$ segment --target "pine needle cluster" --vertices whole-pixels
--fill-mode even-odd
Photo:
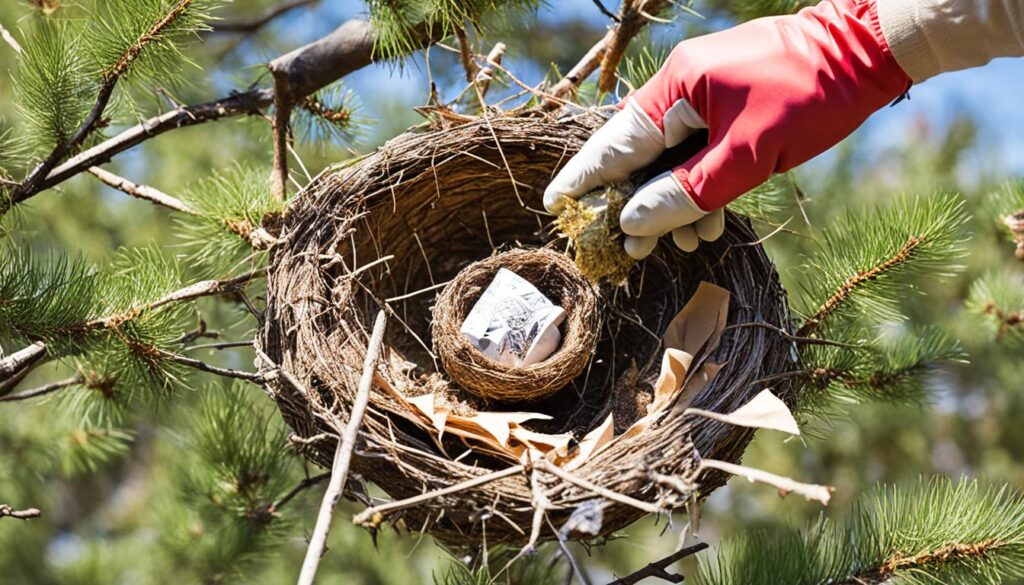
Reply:
[[[968,585],[996,585],[1010,579],[1024,577],[1024,499],[1008,489],[985,488],[975,481],[938,479],[920,482],[905,489],[881,487],[860,497],[849,516],[837,521],[823,517],[802,531],[756,531],[723,540],[713,558],[703,559],[693,579],[696,584],[734,585],[819,585],[828,583],[838,585],[896,583],[906,585],[953,583]]]
[[[1024,346],[1024,278],[1017,274],[988,274],[973,283],[968,295],[967,304],[969,310],[980,317],[994,340],[1009,343],[1015,346]]]

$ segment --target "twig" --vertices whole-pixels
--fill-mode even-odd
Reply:
[[[318,569],[320,559],[324,551],[334,509],[342,494],[361,422],[367,408],[377,363],[382,345],[385,326],[387,318],[385,311],[380,311],[377,316],[367,349],[362,375],[349,419],[337,447],[332,467],[330,481],[324,496],[298,580],[298,585],[312,585]]]
[[[36,518],[41,516],[41,510],[34,508],[30,508],[22,510],[16,510],[9,505],[5,504],[0,504],[0,518],[5,517],[10,517],[23,520]]]
[[[765,322],[748,322],[729,325],[722,330],[723,334],[732,329],[751,327],[764,328],[774,331],[787,340],[796,343],[811,345],[823,345],[847,348],[848,349],[863,349],[861,346],[822,338],[808,337],[803,337],[791,334],[785,330],[775,325]]]
[[[148,348],[163,358],[198,370],[222,376],[248,381],[261,386],[265,381],[264,374],[248,372],[214,366],[198,360],[170,352],[157,347]]]
[[[84,379],[80,373],[60,381],[55,382],[32,389],[23,391],[18,393],[0,397],[0,402],[19,401],[45,395],[66,387],[81,383]]]
[[[790,493],[796,493],[810,500],[815,500],[827,506],[834,490],[831,486],[827,486],[803,483],[759,469],[747,467],[723,461],[708,459],[703,459],[700,464],[700,469],[715,469],[746,478],[748,481],[766,483],[777,488],[782,497]]]
[[[23,50],[17,41],[9,31],[4,27],[0,23],[0,36],[8,45],[12,47],[17,54],[22,55]]]
[[[88,172],[104,183],[131,196],[151,202],[181,212],[193,215],[198,215],[196,211],[179,199],[152,187],[137,184],[97,166],[89,167]]]
[[[667,568],[676,562],[708,548],[708,543],[699,543],[692,546],[681,549],[663,559],[656,561],[633,573],[609,583],[608,585],[633,585],[648,577],[657,578],[672,583],[683,583],[684,575],[668,573]]]
[[[251,341],[238,341],[228,342],[212,343],[189,346],[183,349],[183,351],[192,351],[202,349],[224,349],[238,347],[251,347],[254,343]]]
[[[45,345],[41,342],[36,342],[0,359],[0,391],[8,391],[38,363],[44,355],[46,351]]]
[[[458,43],[458,48],[460,60],[466,76],[466,80],[470,83],[474,83],[480,70],[474,59],[472,49],[464,28],[460,27],[456,27],[454,32]]]
[[[375,527],[384,519],[387,514],[403,509],[415,506],[422,503],[477,487],[507,477],[519,474],[524,470],[524,465],[517,465],[464,481],[457,484],[401,500],[386,503],[366,509],[353,518],[353,523],[365,526]]]
[[[603,487],[575,475],[556,466],[545,460],[540,460],[534,463],[536,468],[556,476],[563,480],[607,499],[630,506],[645,512],[655,514],[663,511],[658,505],[636,499]]]
[[[331,477],[331,472],[325,472],[318,475],[306,478],[301,481],[291,490],[277,501],[270,506],[270,512],[276,512],[301,492],[326,480]]]
[[[247,33],[254,33],[275,19],[298,8],[316,3],[320,0],[288,0],[267,8],[262,14],[248,19],[228,20],[223,20],[215,24],[214,32]]]
[[[610,19],[615,22],[620,22],[619,17],[612,13],[609,9],[605,7],[601,0],[593,0],[593,2],[598,9],[602,14]]]

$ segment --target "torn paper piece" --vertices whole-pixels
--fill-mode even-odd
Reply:
[[[800,435],[799,427],[789,408],[767,388],[758,394],[744,405],[730,414],[722,414],[695,408],[689,408],[683,413],[696,415],[739,426],[777,430],[795,435]]]
[[[667,328],[663,338],[665,348],[679,349],[696,356],[710,340],[712,344],[707,351],[713,350],[722,331],[726,325],[730,293],[721,287],[702,281],[696,291],[683,308],[673,319]]]

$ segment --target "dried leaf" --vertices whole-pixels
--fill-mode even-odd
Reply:
[[[724,366],[721,364],[707,363],[687,380],[678,399],[673,407],[674,411],[687,408],[695,396],[709,384]]]
[[[609,414],[602,424],[588,433],[571,453],[556,453],[554,459],[555,464],[570,470],[576,468],[588,459],[602,447],[614,439],[614,424],[613,415]]]
[[[665,350],[662,361],[661,370],[654,387],[654,399],[650,410],[656,410],[680,390],[684,382],[687,371],[693,360],[693,354],[677,349],[670,348]]]
[[[427,417],[433,428],[438,434],[438,438],[443,437],[445,427],[449,413],[446,409],[439,410],[435,408],[435,395],[432,393],[408,399],[409,403]]]
[[[731,414],[722,414],[695,408],[689,408],[683,413],[701,416],[734,425],[747,427],[772,429],[796,435],[800,434],[799,427],[789,408],[767,388]]]

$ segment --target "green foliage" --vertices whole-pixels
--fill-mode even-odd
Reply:
[[[795,177],[791,172],[779,175],[775,175],[767,181],[729,204],[728,208],[735,213],[746,216],[756,221],[772,224],[781,223],[789,215],[792,208],[792,203],[800,196]]]
[[[823,517],[802,531],[758,531],[724,540],[713,559],[703,559],[693,581],[698,584],[735,585],[778,584],[800,585],[872,583],[890,582],[908,585],[955,583],[966,585],[997,585],[1007,579],[1024,577],[1024,499],[1008,490],[982,487],[975,481],[936,479],[902,489],[882,487],[860,498],[849,515],[838,522]]]
[[[969,309],[981,319],[993,340],[1010,343],[1015,347],[1024,345],[1024,279],[1017,273],[998,274],[992,273],[974,282],[970,289],[967,302]]]
[[[670,49],[664,46],[652,46],[646,43],[639,46],[637,50],[628,52],[621,65],[621,73],[631,86],[638,88],[645,84],[663,65],[670,53]]]
[[[921,274],[940,279],[951,276],[962,267],[954,263],[965,255],[963,227],[967,219],[961,198],[955,196],[935,195],[927,198],[903,197],[894,204],[868,213],[850,213],[824,231],[820,239],[817,253],[809,259],[802,271],[801,290],[798,306],[809,321],[807,330],[848,340],[852,322],[897,321],[903,319],[897,306],[915,286],[906,279],[909,275]]]
[[[541,554],[520,558],[506,569],[506,565],[516,556],[518,550],[503,547],[490,551],[489,566],[472,566],[458,559],[452,559],[447,565],[443,572],[433,574],[434,585],[559,585],[566,582],[566,567],[559,563],[558,559],[549,554]]]
[[[840,406],[868,402],[880,402],[892,404],[924,404],[928,398],[926,386],[928,374],[940,364],[965,360],[965,355],[958,342],[934,327],[910,328],[894,326],[883,329],[883,333],[856,346],[815,345],[801,348],[801,357],[808,372],[807,382],[798,397],[800,414],[825,417],[838,415]]]
[[[541,4],[539,0],[366,0],[371,22],[377,35],[375,49],[384,59],[391,59],[406,55],[420,47],[424,26],[434,29],[440,29],[445,36],[469,23],[482,30],[487,21],[524,10],[536,10]]]
[[[159,357],[157,349],[172,349],[190,307],[179,303],[149,309],[145,307],[182,285],[176,264],[164,258],[154,249],[126,250],[121,252],[108,269],[100,271],[77,259],[61,256],[39,259],[25,249],[9,246],[0,257],[0,328],[6,344],[21,345],[36,341],[45,342],[48,357],[68,360],[85,379],[85,386],[96,391],[83,398],[83,405],[95,405],[95,400],[112,400],[125,405],[139,387],[161,392],[168,390],[181,374],[181,368]]]
[[[288,533],[289,523],[273,506],[294,482],[296,459],[285,448],[285,434],[278,416],[263,403],[256,405],[244,394],[252,388],[240,383],[230,386],[214,385],[206,388],[199,415],[191,420],[191,432],[179,445],[176,473],[157,510],[160,527],[160,544],[175,560],[175,564],[198,581],[207,582],[238,578],[258,560],[272,551]]]
[[[269,169],[249,164],[237,164],[225,171],[200,180],[192,185],[183,195],[183,200],[198,212],[198,216],[175,217],[186,254],[186,264],[200,277],[224,276],[240,271],[240,265],[248,261],[254,264],[263,259],[262,253],[255,255],[246,235],[263,226],[276,222],[285,205],[273,197],[269,188]]]
[[[31,154],[38,155],[51,150],[75,131],[93,105],[97,88],[88,64],[82,55],[83,51],[81,33],[66,21],[57,19],[45,19],[35,22],[14,76],[15,98],[23,128],[17,137],[24,140]]]
[[[309,142],[323,146],[330,144],[340,144],[347,147],[353,147],[363,129],[364,123],[358,117],[358,103],[354,93],[345,89],[343,84],[335,83],[307,98],[300,103],[293,120],[293,129],[298,136]]]
[[[158,83],[165,86],[180,78],[182,64],[188,61],[182,51],[182,44],[202,31],[209,30],[210,12],[222,3],[217,0],[114,0],[99,2],[90,10],[89,26],[84,27],[83,43],[93,68],[103,81],[116,77],[142,83]]]

